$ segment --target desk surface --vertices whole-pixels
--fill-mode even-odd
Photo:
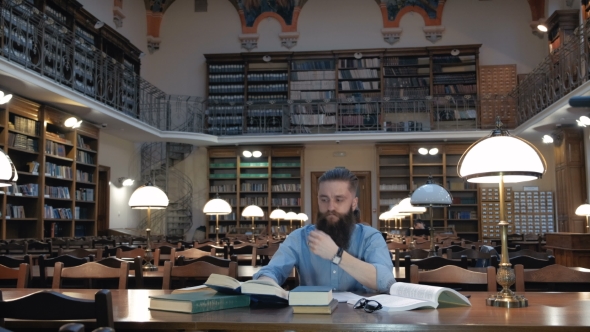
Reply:
[[[529,301],[529,308],[509,309],[485,306],[485,300],[489,295],[484,292],[471,292],[472,307],[461,307],[392,312],[377,311],[371,314],[355,309],[344,303],[340,303],[332,315],[292,314],[292,308],[286,307],[273,309],[248,307],[196,314],[183,314],[148,310],[148,296],[170,292],[161,290],[112,290],[114,311],[115,329],[169,329],[206,330],[210,329],[237,330],[356,330],[391,331],[395,330],[414,331],[443,330],[454,331],[498,331],[498,327],[503,331],[555,331],[567,327],[569,331],[574,329],[587,331],[590,327],[590,293],[529,293],[525,294]],[[6,328],[51,328],[60,326],[62,322],[38,322],[6,320]],[[8,300],[28,294],[37,290],[31,289],[3,289],[2,294],[4,299]],[[96,290],[63,290],[66,294],[91,299]]]

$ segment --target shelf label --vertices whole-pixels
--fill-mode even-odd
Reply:
[[[6,216],[6,219],[11,219],[11,216]]]
[[[39,175],[38,172],[33,172],[30,174],[35,175]]]
[[[45,198],[50,198],[50,195],[44,195]]]
[[[22,193],[15,193],[14,196],[22,196]]]
[[[51,176],[51,174],[47,173],[45,173],[45,176]]]
[[[63,179],[63,176],[58,175],[57,178],[62,179]]]

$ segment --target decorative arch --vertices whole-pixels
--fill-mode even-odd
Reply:
[[[256,48],[259,36],[257,32],[258,27],[261,21],[267,18],[272,18],[278,21],[281,26],[281,32],[279,36],[282,46],[286,47],[290,49],[296,45],[299,35],[297,31],[297,24],[300,11],[307,0],[229,0],[234,6],[238,12],[240,18],[242,29],[239,39],[241,40],[242,47],[248,50]]]
[[[379,4],[382,15],[383,25],[382,33],[386,42],[392,44],[400,40],[401,33],[403,30],[400,26],[400,21],[405,14],[412,12],[419,14],[423,18],[425,25],[424,30],[426,38],[433,43],[441,39],[444,28],[441,24],[443,11],[446,0],[375,0]]]
[[[147,42],[148,51],[152,53],[158,50],[161,42],[160,36],[160,28],[164,13],[170,6],[175,0],[144,0],[146,10],[147,28]]]

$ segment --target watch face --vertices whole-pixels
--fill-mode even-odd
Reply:
[[[341,257],[337,256],[333,258],[332,262],[337,265],[340,263],[341,259]]]

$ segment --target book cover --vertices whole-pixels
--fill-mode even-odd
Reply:
[[[249,294],[253,302],[258,302],[284,304],[288,304],[289,292],[285,290],[275,283],[273,282],[262,280],[250,280],[242,283],[234,278],[225,275],[211,274],[205,283],[205,285],[221,293],[230,294]]]
[[[336,309],[338,305],[338,301],[336,299],[332,299],[332,301],[327,305],[320,305],[316,306],[310,305],[300,305],[292,306],[293,310],[293,313],[297,313],[318,314],[330,314]]]
[[[250,297],[246,295],[236,295],[222,294],[212,291],[195,292],[176,294],[169,294],[154,296],[150,296],[150,301],[149,310],[156,310],[187,313],[196,313],[226,309],[249,306],[250,302]]]
[[[332,293],[332,289],[328,286],[298,286],[292,290],[289,294],[289,305],[317,305],[321,306],[324,305],[329,305],[333,298]]]

